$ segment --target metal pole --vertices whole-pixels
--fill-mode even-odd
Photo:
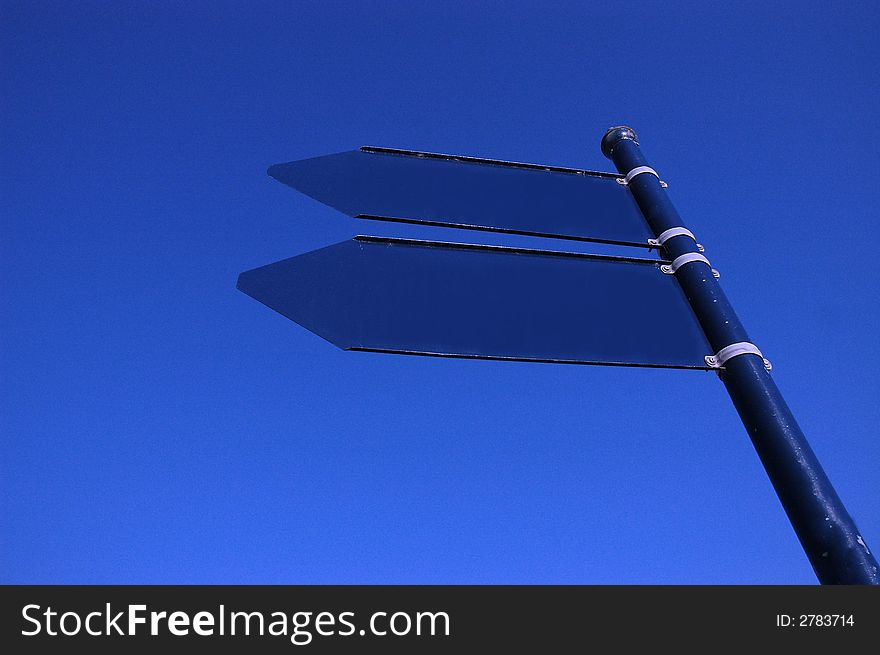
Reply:
[[[719,373],[820,582],[824,584],[880,584],[880,569],[826,475],[765,366],[763,358],[755,353],[744,352],[724,361]],[[662,187],[658,176],[648,167],[633,129],[623,126],[609,129],[601,141],[602,151],[627,178],[629,188],[656,237],[673,228],[685,227]],[[715,352],[733,344],[750,344],[750,339],[705,261],[689,261],[673,271]],[[664,257],[673,261],[684,255],[700,255],[696,241],[685,233],[666,239],[662,245]]]

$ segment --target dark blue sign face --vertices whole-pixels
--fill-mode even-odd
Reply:
[[[629,190],[616,182],[617,175],[553,167],[374,148],[363,149],[275,165],[268,169],[271,176],[313,198],[351,216],[374,219],[643,246],[653,237]]]
[[[704,356],[712,352],[674,277],[661,273],[658,260],[620,258],[508,248],[367,237],[360,237],[242,273],[237,288],[343,349],[433,355],[573,363],[696,368],[706,369]]]

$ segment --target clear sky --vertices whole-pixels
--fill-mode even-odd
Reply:
[[[609,125],[631,124],[684,219],[698,236],[752,337],[774,364],[773,374],[868,544],[880,549],[880,442],[876,180],[880,178],[878,88],[880,14],[875,3],[463,2],[0,2],[0,477],[0,583],[812,583],[816,580],[719,380],[705,372],[449,360],[342,352],[234,289],[239,272],[347,239],[357,233],[572,249],[573,243],[359,221],[346,217],[268,178],[266,166],[369,144],[607,170],[598,142]],[[619,253],[619,249],[582,245],[582,251]]]

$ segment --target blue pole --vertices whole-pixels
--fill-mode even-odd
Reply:
[[[758,354],[743,352],[725,360],[719,373],[782,504],[821,584],[880,584],[880,569],[826,475],[765,366],[763,358]],[[685,233],[665,239],[662,247],[665,258],[674,261],[685,255],[692,255],[674,273],[716,354],[731,344],[751,343],[749,337],[707,264],[692,257],[700,254],[695,240]],[[635,171],[647,165],[633,129],[622,126],[609,129],[601,141],[602,153],[613,161],[619,172],[629,177],[628,185],[653,232],[658,237],[668,230],[685,226],[652,170]]]

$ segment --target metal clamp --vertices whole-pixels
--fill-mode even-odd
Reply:
[[[679,236],[687,236],[694,240],[699,251],[704,252],[705,250],[702,244],[696,242],[696,238],[692,232],[686,228],[682,227],[674,227],[663,232],[655,239],[648,239],[647,242],[650,246],[659,248],[664,246],[665,242],[674,237]]]
[[[720,277],[720,273],[712,267],[709,261],[705,256],[698,253],[686,253],[674,259],[670,264],[664,264],[660,266],[660,270],[665,274],[672,275],[680,268],[684,265],[693,262],[700,262],[704,263],[710,267],[713,276],[716,278]]]
[[[666,188],[668,187],[667,183],[661,180],[657,172],[653,168],[646,166],[639,166],[628,172],[624,178],[616,178],[616,181],[620,184],[626,186],[630,183],[633,178],[643,173],[648,173],[654,175],[659,180],[661,187]]]
[[[745,354],[753,354],[762,358],[766,371],[772,370],[772,366],[768,359],[764,358],[760,350],[753,344],[749,342],[738,342],[727,346],[718,351],[715,355],[709,355],[705,356],[705,362],[710,368],[719,369],[723,367],[726,361],[734,357]]]

